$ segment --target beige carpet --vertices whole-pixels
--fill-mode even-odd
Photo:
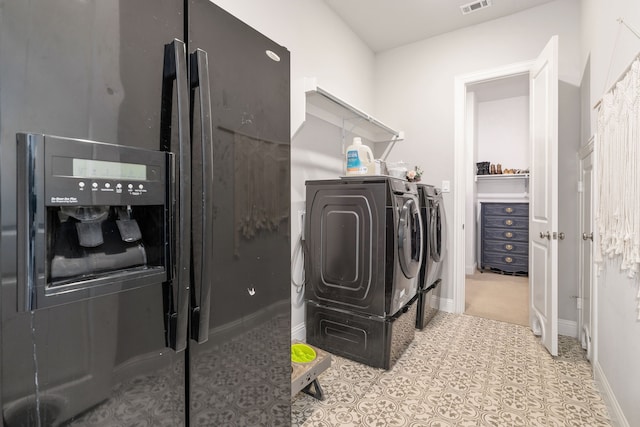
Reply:
[[[465,314],[521,325],[528,326],[529,322],[528,305],[528,277],[519,277],[488,272],[474,274],[466,276],[465,289]]]

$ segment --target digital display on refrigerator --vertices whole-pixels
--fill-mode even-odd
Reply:
[[[147,179],[147,165],[96,160],[92,160],[73,158],[72,176],[78,178],[116,179],[137,180],[139,181]]]

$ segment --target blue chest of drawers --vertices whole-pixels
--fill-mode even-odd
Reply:
[[[481,203],[481,269],[491,269],[509,273],[528,274],[528,245],[529,205],[525,203]]]

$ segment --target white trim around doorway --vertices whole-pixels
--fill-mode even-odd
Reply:
[[[465,313],[465,234],[466,198],[466,189],[469,181],[473,179],[473,175],[468,172],[473,170],[473,161],[472,156],[467,156],[468,150],[473,151],[473,142],[468,142],[465,134],[467,119],[467,85],[525,74],[528,74],[534,62],[529,60],[492,69],[456,76],[454,84],[455,109],[454,124],[454,209],[453,242],[453,304],[455,313]]]

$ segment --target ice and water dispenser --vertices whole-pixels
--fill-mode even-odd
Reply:
[[[31,134],[18,134],[18,265],[18,309],[33,310],[165,281],[171,261],[171,208],[170,179],[173,159],[170,153],[89,141]]]

